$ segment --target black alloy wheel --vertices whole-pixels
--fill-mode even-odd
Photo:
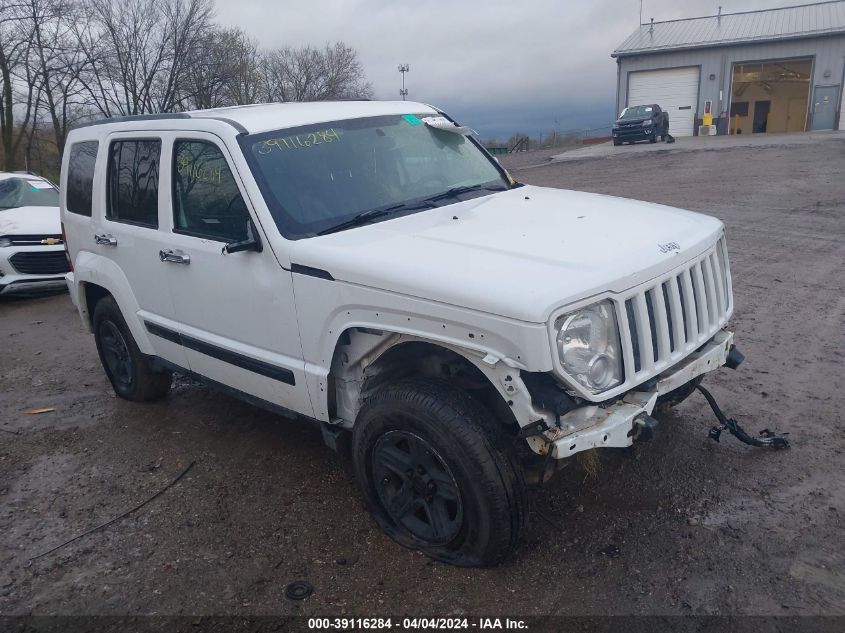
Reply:
[[[354,471],[375,520],[385,533],[402,546],[421,551],[432,558],[452,564],[470,567],[495,565],[503,560],[516,546],[527,516],[527,502],[521,469],[503,425],[469,394],[444,381],[416,376],[383,386],[367,396],[353,427],[351,451]]]
[[[403,526],[413,535],[431,545],[447,544],[460,533],[463,517],[463,503],[453,474],[437,451],[425,440],[411,432],[396,430],[387,433],[380,437],[373,449],[372,462],[372,477],[376,484],[376,492],[387,513],[394,522]]]
[[[153,357],[145,356],[140,350],[114,298],[106,295],[96,303],[93,312],[93,329],[99,356],[106,374],[116,394],[122,398],[134,401],[149,401],[163,397],[169,392],[172,380],[172,373],[155,365]]]
[[[130,355],[128,346],[117,326],[111,320],[103,320],[99,325],[98,331],[104,362],[110,375],[121,389],[130,390],[135,379],[135,369]]]

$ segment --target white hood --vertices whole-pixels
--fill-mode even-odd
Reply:
[[[27,206],[4,210],[0,210],[0,236],[9,235],[57,235],[61,233],[61,224],[59,207]]]
[[[328,235],[292,242],[291,262],[329,271],[336,279],[530,322],[546,322],[553,310],[571,302],[608,290],[618,293],[681,265],[714,243],[724,228],[719,220],[701,214],[640,201],[558,189],[525,186],[516,189]],[[664,247],[670,242],[678,245],[678,249]]]

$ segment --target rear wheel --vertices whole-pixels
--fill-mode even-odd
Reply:
[[[614,139],[613,141],[613,145],[616,146],[620,146],[622,143],[623,142]]]
[[[140,351],[114,299],[108,296],[100,300],[94,309],[93,322],[95,339],[100,359],[106,374],[118,396],[133,401],[146,401],[160,398],[167,394],[171,386],[172,372],[156,370]]]
[[[438,381],[415,380],[400,382],[384,388],[369,398],[362,408],[353,431],[353,459],[356,476],[378,525],[400,545],[419,550],[433,558],[461,566],[488,566],[501,562],[516,545],[527,514],[525,486],[518,468],[501,433],[500,424],[475,401],[464,393]]]

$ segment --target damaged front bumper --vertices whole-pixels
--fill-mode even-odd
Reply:
[[[560,426],[551,428],[540,434],[527,439],[536,453],[547,454],[551,446],[553,459],[561,459],[582,451],[602,447],[615,447],[622,448],[630,446],[641,432],[651,426],[650,416],[659,397],[678,389],[696,378],[719,368],[728,362],[733,343],[733,333],[722,329],[698,350],[636,390],[631,391],[609,405],[590,405],[573,410],[560,418]]]

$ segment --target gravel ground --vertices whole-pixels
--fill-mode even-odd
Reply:
[[[636,157],[549,164],[534,168],[502,161],[523,182],[633,197],[711,213],[727,223],[737,310],[732,325],[747,360],[738,371],[722,370],[706,381],[726,411],[752,432],[766,427],[791,432],[793,449],[777,452],[747,447],[728,436],[719,445],[706,437],[713,420],[699,395],[662,417],[657,437],[628,456],[607,452],[593,479],[574,462],[532,499],[547,521],[535,513],[516,557],[497,569],[454,569],[397,547],[376,528],[344,467],[322,444],[318,430],[302,422],[285,420],[180,379],[167,400],[142,406],[115,398],[99,366],[92,337],[83,331],[66,295],[0,301],[0,614],[293,614],[422,615],[757,614],[780,615],[845,614],[845,459],[845,423],[837,398],[845,389],[845,275],[845,142],[832,138],[816,144],[685,153],[682,157],[653,152]],[[173,487],[139,511],[26,567],[27,559],[130,508],[165,486],[194,461],[194,467]],[[314,584],[315,594],[299,604],[284,599],[284,586],[300,578]],[[53,412],[26,416],[30,407],[53,407]]]

